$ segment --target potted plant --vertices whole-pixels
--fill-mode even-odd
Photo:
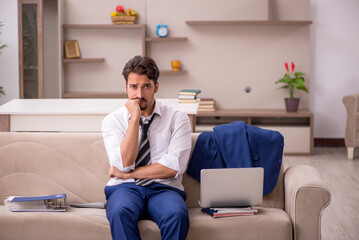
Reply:
[[[285,103],[287,112],[296,112],[298,109],[298,107],[300,99],[298,98],[294,98],[294,92],[296,89],[304,91],[308,94],[308,90],[304,84],[304,77],[303,77],[305,74],[301,72],[294,72],[295,66],[293,62],[291,62],[291,71],[289,71],[289,67],[287,62],[286,61],[285,66],[287,72],[285,73],[284,77],[276,81],[276,85],[277,83],[281,83],[285,84],[279,88],[281,88],[288,89],[290,97],[289,98],[285,98]]]

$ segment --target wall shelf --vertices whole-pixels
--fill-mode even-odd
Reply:
[[[130,29],[144,29],[146,25],[142,24],[65,24],[63,25],[64,29],[90,29],[121,29],[125,28]]]
[[[169,42],[182,41],[186,41],[187,39],[187,37],[172,37],[158,38],[160,37],[152,38],[149,37],[144,40],[147,42]]]
[[[218,20],[214,21],[210,20],[206,21],[202,21],[192,20],[194,21],[188,20],[190,21],[186,21],[186,24],[191,25],[292,25],[290,26],[297,25],[307,25],[312,24],[312,21],[293,21],[287,20],[289,21],[275,20],[257,21],[253,21],[233,20]]]
[[[160,75],[181,75],[187,73],[187,71],[185,70],[176,71],[168,70],[160,70]]]
[[[63,63],[95,63],[104,62],[104,58],[81,58],[77,59],[63,59]]]

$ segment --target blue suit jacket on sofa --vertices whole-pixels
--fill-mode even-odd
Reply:
[[[267,195],[273,190],[276,185],[282,161],[284,142],[283,136],[279,132],[265,129],[246,124],[240,121],[236,121],[228,124],[216,126],[213,132],[204,132],[200,134],[196,142],[188,168],[187,173],[191,176],[200,181],[200,173],[201,169],[218,168],[235,168],[260,167],[264,167],[264,184],[263,195]]]

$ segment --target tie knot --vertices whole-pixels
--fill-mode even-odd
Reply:
[[[141,119],[140,124],[141,128],[144,133],[147,133],[149,127],[151,122],[145,123],[141,122],[143,121]]]
[[[147,133],[151,123],[152,123],[153,120],[155,115],[157,114],[154,113],[148,123],[143,123],[142,119],[141,118],[139,124],[142,130],[143,135],[143,139],[147,138]]]

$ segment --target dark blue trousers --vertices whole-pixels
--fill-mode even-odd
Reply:
[[[157,183],[154,183],[146,187],[138,186],[134,183],[125,183],[117,185],[104,187],[107,201],[106,214],[111,226],[111,232],[113,240],[132,240],[141,239],[138,228],[138,221],[141,219],[150,219],[157,223],[160,229],[162,239],[167,240],[172,240],[186,239],[189,227],[188,209],[185,203],[186,193],[173,187]]]

